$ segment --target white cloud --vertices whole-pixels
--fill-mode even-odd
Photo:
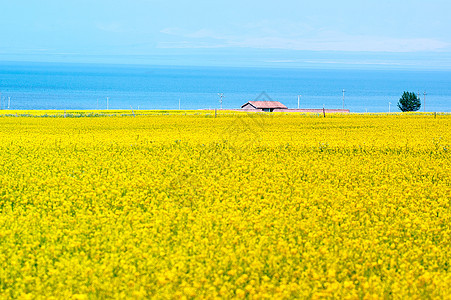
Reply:
[[[277,49],[300,50],[323,51],[342,51],[375,52],[395,52],[442,51],[448,48],[449,44],[433,39],[403,39],[354,36],[350,36],[337,39],[332,38],[327,39],[313,39],[273,37],[253,38],[247,38],[237,39],[228,42],[231,46],[252,48],[268,48]]]
[[[180,39],[180,41],[162,41],[157,45],[161,48],[222,48],[226,47],[247,48],[276,49],[296,50],[319,51],[384,52],[417,52],[422,51],[437,52],[450,50],[451,46],[449,43],[439,40],[431,38],[402,38],[374,36],[350,35],[335,31],[321,30],[315,30],[306,25],[287,24],[281,28],[268,28],[270,25],[263,22],[259,24],[249,25],[245,25],[246,33],[241,35],[235,35],[219,33],[209,29],[202,29],[190,32],[176,28],[167,28],[160,31],[160,32]],[[280,30],[285,28],[290,30]]]
[[[97,29],[98,29],[105,32],[118,33],[122,33],[127,32],[127,30],[123,24],[116,22],[112,22],[108,23],[99,23],[96,25]]]
[[[161,30],[160,29],[160,33],[166,34],[169,35],[176,35],[176,36],[180,35],[184,35],[185,33],[180,28],[172,27],[168,27],[170,28],[165,28]]]
[[[209,49],[216,48],[223,48],[227,47],[226,45],[214,43],[203,42],[197,41],[199,42],[194,43],[191,41],[179,41],[175,42],[160,42],[157,44],[157,48],[162,49],[187,49],[189,48],[194,49],[207,48],[205,49],[211,48]]]

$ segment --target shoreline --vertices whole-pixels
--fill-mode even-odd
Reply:
[[[296,114],[308,116],[311,115],[325,116],[330,115],[350,115],[373,116],[377,115],[382,116],[420,115],[425,117],[430,116],[435,117],[438,115],[451,115],[451,112],[424,112],[420,111],[412,112],[352,112],[348,110],[336,109],[282,109],[271,112],[265,112],[257,110],[227,109],[208,109],[188,110],[166,109],[142,110],[121,109],[97,110],[82,110],[58,110],[60,109],[50,110],[0,110],[0,117],[69,117],[85,117],[130,116],[134,117],[138,116],[175,115],[198,115],[213,116],[220,115],[224,116],[231,115],[245,115],[256,114],[268,116],[275,115],[285,115]]]

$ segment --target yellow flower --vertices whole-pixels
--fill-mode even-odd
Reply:
[[[207,111],[192,111],[185,114],[144,111],[134,117],[123,116],[118,112],[100,117],[63,118],[61,112],[29,112],[38,117],[7,117],[0,112],[0,260],[0,298],[44,298],[65,299],[118,298],[286,298],[383,298],[390,294],[396,298],[444,298],[451,293],[449,228],[451,183],[451,115],[410,114],[332,115],[326,118],[312,114],[249,114],[236,112],[221,113],[215,118]],[[46,114],[56,114],[54,118],[41,117]]]

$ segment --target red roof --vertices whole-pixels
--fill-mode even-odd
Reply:
[[[257,109],[263,109],[267,108],[274,109],[287,109],[287,107],[281,103],[277,101],[250,101],[240,107],[243,107],[249,103],[251,105]]]

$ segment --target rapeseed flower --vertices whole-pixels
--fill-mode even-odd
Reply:
[[[384,115],[332,115],[325,118],[315,115],[283,114],[219,114],[216,119],[209,113],[171,114],[160,115],[153,113],[133,116],[90,116],[85,118],[0,117],[0,297],[31,299],[176,298],[392,298],[447,298],[451,293],[451,210],[450,115],[406,114]]]

